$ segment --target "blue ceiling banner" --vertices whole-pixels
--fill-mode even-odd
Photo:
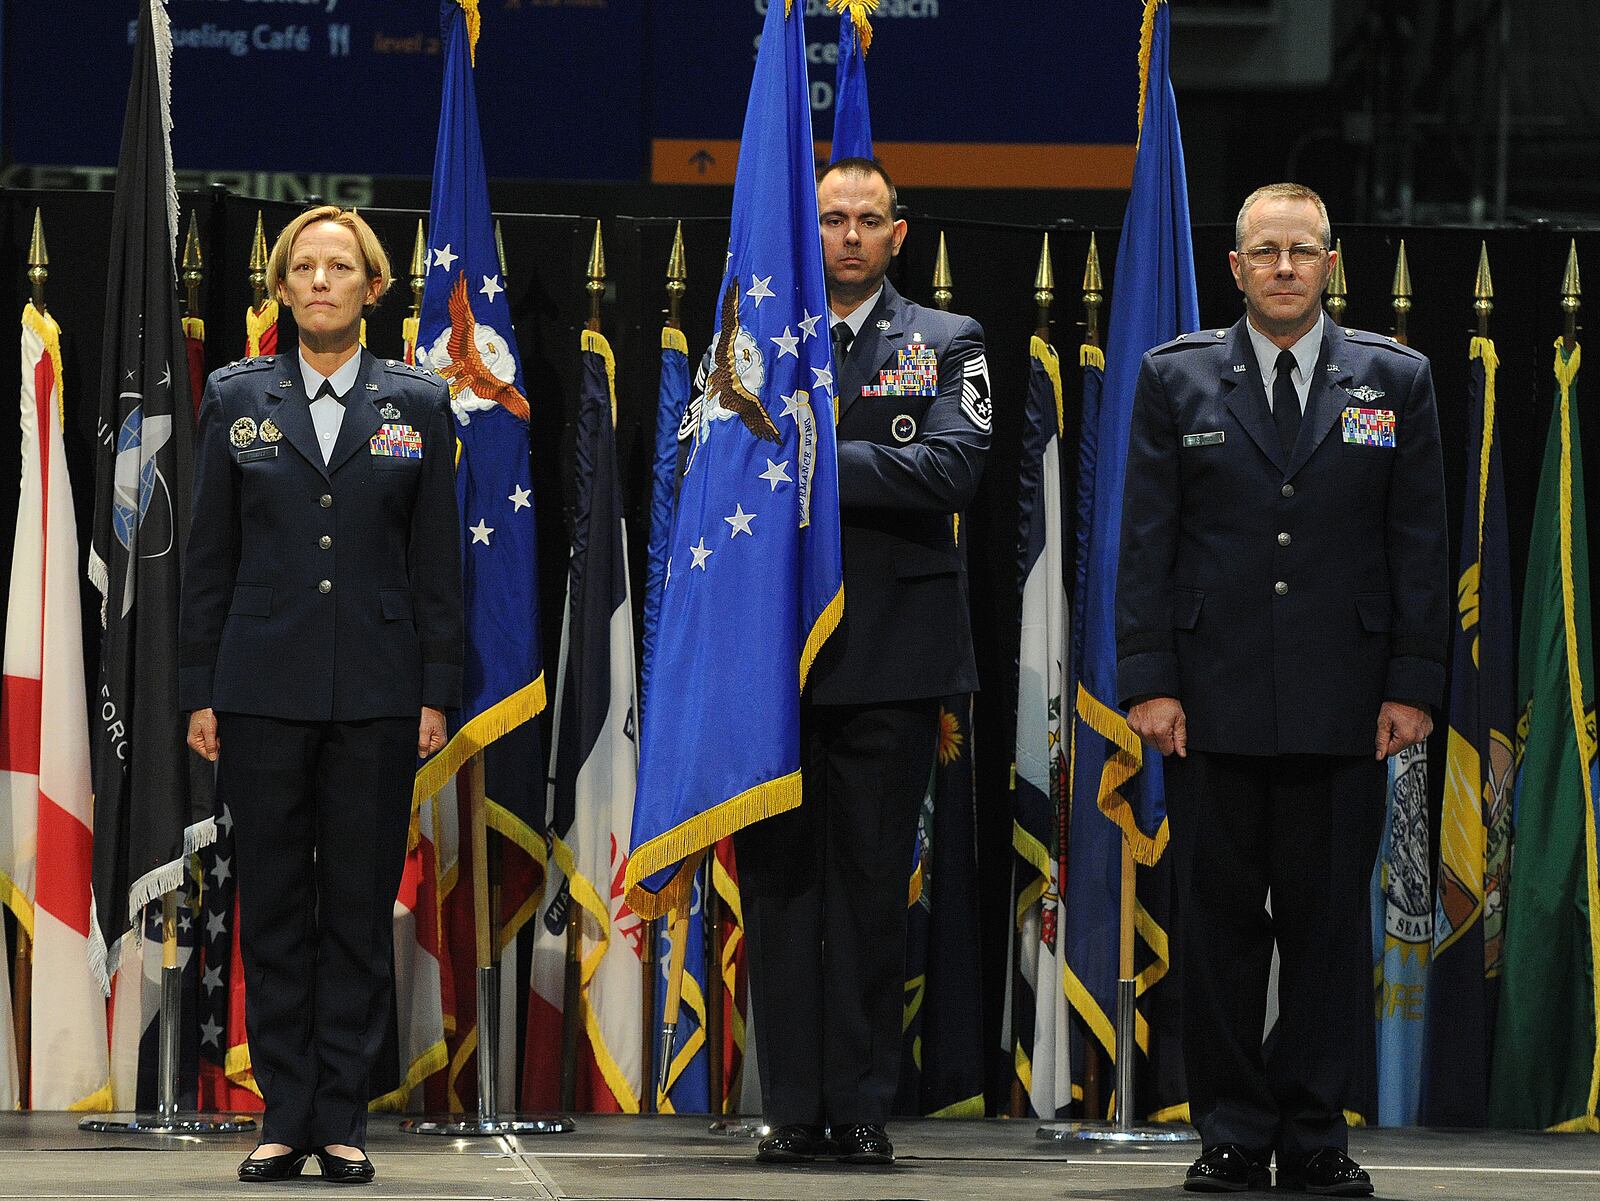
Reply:
[[[745,103],[768,0],[482,0],[483,46],[476,68],[486,163],[493,178],[731,184]],[[923,186],[1126,188],[1131,178],[1139,5],[1131,0],[881,0],[873,12],[873,130],[878,152],[901,183]],[[441,72],[436,0],[167,0],[174,36],[172,148],[179,173],[271,172],[426,178],[431,169]],[[116,163],[119,131],[113,119],[126,93],[135,4],[128,0],[65,7],[56,0],[15,0],[7,4],[0,128],[7,163],[35,167],[104,169]],[[834,118],[839,17],[824,0],[795,0],[803,5],[813,127],[826,133]]]
[[[180,171],[255,170],[428,177],[433,165],[442,72],[437,0],[168,0],[174,43],[172,87],[174,161]],[[476,65],[485,157],[491,175],[502,178],[633,180],[643,175],[643,93],[644,25],[642,0],[483,0],[483,41]],[[6,5],[6,64],[57,64],[56,71],[4,71],[4,142],[10,163],[96,165],[116,163],[120,128],[107,114],[119,113],[127,90],[135,4],[122,0],[65,6],[54,0],[21,0]]]

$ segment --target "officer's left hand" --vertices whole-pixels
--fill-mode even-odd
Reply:
[[[421,709],[419,725],[417,752],[419,758],[426,758],[439,750],[445,745],[446,735],[445,717],[441,710],[425,706]]]
[[[1376,734],[1376,759],[1383,760],[1410,746],[1424,741],[1432,732],[1433,722],[1427,710],[1395,701],[1384,701],[1380,709]]]

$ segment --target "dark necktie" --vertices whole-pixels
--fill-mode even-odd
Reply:
[[[330,398],[342,406],[342,398],[334,389],[330,379],[324,379],[315,395],[314,400],[319,400],[325,397]]]
[[[852,334],[849,324],[844,321],[839,321],[832,326],[831,333],[834,361],[836,365],[841,365],[848,353],[852,338]]]
[[[1286,455],[1292,453],[1297,439],[1302,417],[1299,399],[1292,378],[1296,360],[1290,350],[1282,350],[1277,360],[1276,375],[1273,387],[1273,414],[1282,449]]]

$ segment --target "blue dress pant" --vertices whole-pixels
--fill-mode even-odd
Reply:
[[[386,1039],[393,997],[393,908],[404,864],[416,759],[417,717],[383,718],[352,722],[301,722],[222,712],[219,716],[219,789],[232,817],[239,893],[241,951],[246,983],[246,1018],[252,1067],[266,1105],[261,1140],[307,1149],[335,1144],[364,1145],[370,1076]]]

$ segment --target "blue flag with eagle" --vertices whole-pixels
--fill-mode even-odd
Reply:
[[[674,699],[646,707],[627,883],[630,905],[643,916],[656,917],[677,899],[683,860],[747,824],[800,805],[799,696],[811,663],[842,615],[843,595],[836,466],[834,379],[815,189],[803,4],[773,3],[767,12],[750,91],[735,185],[728,260],[719,289],[719,319],[704,393],[691,402],[692,441],[672,529],[652,673],[652,694]]]
[[[1084,443],[1092,455],[1093,495],[1091,511],[1080,510],[1080,540],[1085,544],[1075,609],[1083,631],[1082,654],[1073,665],[1076,681],[1065,909],[1068,999],[1094,1038],[1114,1057],[1115,986],[1118,977],[1122,845],[1126,841],[1136,862],[1149,868],[1160,859],[1168,837],[1160,759],[1148,759],[1117,703],[1114,613],[1127,449],[1136,381],[1142,356],[1149,349],[1199,325],[1181,133],[1168,68],[1170,13],[1164,0],[1147,0],[1141,37],[1140,130],[1132,184],[1116,257],[1103,388],[1097,411],[1083,413]],[[1134,920],[1151,958],[1138,972],[1141,997],[1165,975],[1170,962],[1165,934],[1148,909]],[[1150,1054],[1149,1019],[1142,1009],[1136,1024],[1136,1040],[1142,1053]]]
[[[477,28],[476,3],[443,0],[444,78],[429,220],[430,251],[417,346],[417,363],[439,373],[448,382],[458,442],[457,497],[463,524],[463,577],[467,632],[463,708],[452,718],[449,742],[417,774],[416,797],[431,798],[470,757],[544,709],[546,697],[539,630],[535,524],[530,465],[529,411],[492,225],[472,70]],[[506,834],[504,814],[491,813],[491,823]]]

